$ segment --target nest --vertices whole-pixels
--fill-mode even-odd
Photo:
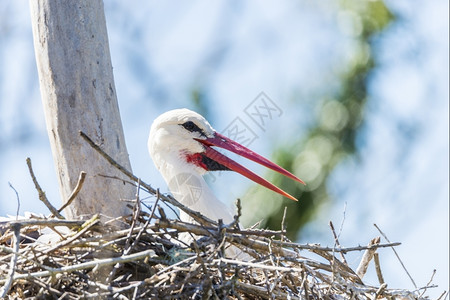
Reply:
[[[176,219],[169,219],[159,204],[155,202],[150,213],[140,211],[140,204],[135,205],[134,214],[126,219],[129,228],[121,230],[101,223],[98,215],[87,221],[70,221],[58,219],[33,219],[14,221],[1,224],[3,233],[0,239],[0,284],[4,296],[11,298],[49,298],[62,299],[101,298],[138,299],[145,298],[178,299],[325,299],[377,299],[382,298],[422,299],[426,289],[413,291],[388,289],[386,283],[375,286],[365,285],[361,279],[371,259],[377,256],[376,250],[381,247],[394,247],[400,243],[380,244],[380,239],[375,239],[366,247],[341,248],[307,244],[303,245],[288,241],[283,232],[257,229],[240,229],[237,222],[238,216],[232,224],[217,223],[195,213],[197,224],[184,223]],[[352,251],[365,251],[362,262],[355,272],[346,262],[344,254]],[[183,242],[180,235],[190,235],[190,243]],[[232,246],[238,257],[229,254]],[[52,239],[57,241],[43,243],[46,237]],[[51,232],[44,233],[43,228],[52,228]]]
[[[138,189],[156,196],[156,201],[144,212],[140,205],[148,205],[137,198],[131,206],[133,214],[115,221],[121,221],[121,230],[102,219],[97,215],[88,220],[72,221],[61,219],[60,212],[50,205],[35,178],[28,160],[30,173],[42,200],[57,218],[30,218],[0,222],[0,298],[43,299],[117,298],[122,299],[308,299],[425,299],[425,293],[430,286],[414,290],[389,289],[384,281],[378,259],[377,249],[384,247],[395,247],[401,243],[380,244],[380,238],[375,238],[367,246],[342,248],[332,226],[335,242],[334,247],[325,247],[315,244],[300,244],[289,241],[283,231],[239,228],[240,205],[237,201],[238,214],[230,225],[211,220],[177,202],[173,197],[161,194],[119,165],[92,143],[93,147],[132,181]],[[162,205],[171,209],[175,206],[182,210],[195,220],[195,225],[167,217]],[[362,280],[370,261],[374,261],[379,281],[379,286],[368,286]],[[345,254],[352,251],[364,251],[361,262],[355,271],[346,261]],[[82,185],[84,178],[81,173],[79,184],[65,205],[69,205]]]

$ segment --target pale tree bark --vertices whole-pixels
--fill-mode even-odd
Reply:
[[[126,203],[120,199],[132,199],[135,192],[133,187],[119,180],[106,178],[98,174],[121,177],[120,173],[95,152],[79,135],[80,130],[87,134],[120,164],[131,170],[122,127],[116,95],[107,35],[103,4],[102,0],[30,0],[31,14],[35,51],[39,76],[41,93],[45,114],[46,123],[60,187],[60,193],[64,203],[76,185],[80,171],[85,171],[87,176],[82,189],[73,203],[64,210],[66,217],[73,219],[98,213],[110,217],[117,217],[129,213]]]

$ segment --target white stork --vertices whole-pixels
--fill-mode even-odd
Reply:
[[[213,146],[222,148],[247,158],[278,172],[303,184],[304,182],[286,170],[245,147],[215,131],[204,117],[188,109],[176,109],[164,113],[155,119],[151,127],[148,143],[149,152],[157,168],[161,173],[174,197],[183,204],[192,209],[215,221],[222,219],[226,224],[232,222],[233,218],[229,209],[218,199],[214,195],[202,176],[209,171],[232,170],[290,199],[297,200],[292,196],[257,175],[241,165],[212,148]],[[186,213],[180,212],[180,220],[188,222],[193,221]]]

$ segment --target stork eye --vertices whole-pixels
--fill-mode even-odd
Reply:
[[[182,126],[187,130],[190,132],[197,132],[201,134],[203,136],[205,136],[205,134],[203,130],[197,126],[194,122],[190,121],[188,121],[180,125]]]

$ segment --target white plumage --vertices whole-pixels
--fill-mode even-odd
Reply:
[[[205,118],[197,113],[187,109],[176,109],[167,112],[156,118],[151,127],[148,143],[149,152],[157,168],[160,172],[168,185],[169,189],[176,199],[188,207],[201,213],[212,220],[222,219],[226,223],[230,223],[233,219],[232,214],[228,208],[219,200],[214,195],[203,178],[204,174],[209,171],[220,170],[230,170],[235,171],[264,186],[291,199],[296,199],[252,172],[213,149],[213,146],[220,147],[238,154],[261,164],[302,183],[302,181],[287,171],[250,150],[215,131]],[[180,212],[181,221],[192,222],[191,218],[186,213]]]

